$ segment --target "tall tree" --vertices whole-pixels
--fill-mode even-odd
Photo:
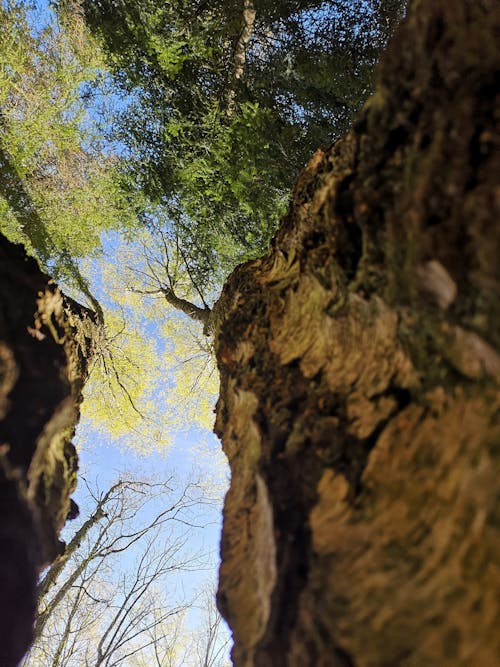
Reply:
[[[350,133],[327,151],[317,151],[296,183],[291,206],[267,255],[235,269],[215,309],[223,313],[216,337],[221,386],[216,425],[232,467],[231,487],[225,501],[219,604],[235,635],[234,664],[238,667],[389,665],[488,666],[499,662],[500,580],[498,576],[500,397],[500,228],[498,221],[500,9],[496,0],[422,0],[416,2],[383,60],[376,89]]]
[[[195,591],[191,591],[190,598],[182,599],[175,592],[183,573],[206,568],[211,556],[205,553],[195,553],[189,544],[196,540],[196,534],[209,519],[209,500],[200,483],[189,483],[178,489],[173,478],[160,482],[127,478],[118,480],[104,492],[88,488],[91,501],[85,517],[69,539],[64,552],[44,573],[38,585],[38,612],[36,621],[34,646],[23,662],[24,667],[35,667],[42,664],[53,667],[91,667],[141,664],[180,665],[187,631],[181,629],[185,615],[194,605]],[[215,640],[214,653],[220,647],[215,616],[212,623],[216,625],[202,640],[208,645]]]
[[[85,96],[91,83],[99,92],[102,61],[78,11],[62,11],[58,21],[50,11],[38,11],[17,0],[10,0],[0,5],[0,29],[2,36],[0,51],[0,231],[13,241],[20,242],[56,277],[64,280],[89,299],[89,303],[102,319],[102,311],[78,265],[78,259],[96,253],[101,244],[100,233],[111,228],[127,229],[134,224],[134,210],[120,186],[116,157],[104,147],[97,131],[97,118],[92,118],[85,106]]]
[[[100,293],[105,304],[105,329],[100,338],[94,337],[95,353],[85,394],[90,398],[83,405],[83,414],[101,434],[111,436],[125,445],[145,453],[168,447],[174,436],[194,428],[211,429],[213,424],[213,407],[217,396],[218,381],[211,336],[204,336],[201,323],[188,317],[193,307],[205,314],[205,308],[196,306],[196,298],[202,303],[184,268],[184,259],[175,253],[175,247],[168,253],[169,281],[164,267],[165,256],[153,249],[159,239],[143,230],[129,243],[117,239],[100,262]],[[172,303],[166,302],[165,291]],[[183,310],[176,308],[179,301]],[[157,279],[166,281],[159,285]]]
[[[498,514],[500,329],[498,252],[499,246],[497,175],[500,171],[498,143],[498,91],[500,10],[495,0],[472,1],[418,0],[384,60],[376,93],[347,137],[326,152],[317,153],[297,182],[291,207],[267,256],[240,267],[232,276],[216,309],[221,314],[216,337],[222,382],[217,424],[233,468],[232,483],[226,502],[219,601],[235,633],[235,665],[346,665],[359,664],[479,666],[498,663]],[[1,556],[16,554],[10,542]],[[14,535],[30,534],[23,523]]]
[[[80,325],[92,319],[90,313],[62,295],[49,277],[43,274],[33,259],[27,257],[23,250],[0,236],[0,560],[0,663],[6,667],[15,667],[30,644],[35,606],[35,587],[37,570],[60,554],[62,545],[59,539],[59,534],[72,507],[70,497],[75,489],[78,458],[71,440],[79,415],[82,388],[87,375],[89,359],[86,336]]]
[[[382,15],[378,2],[315,1],[301,2],[236,1],[196,2],[184,0],[161,4],[150,0],[115,2],[82,0],[86,20],[103,45],[119,85],[128,93],[128,103],[111,129],[126,148],[131,190],[148,193],[152,205],[143,211],[144,222],[164,216],[180,238],[198,284],[209,285],[222,278],[239,261],[265,249],[279,214],[283,210],[292,181],[316,146],[327,144],[342,132],[371,89],[371,73],[387,31],[387,12]]]

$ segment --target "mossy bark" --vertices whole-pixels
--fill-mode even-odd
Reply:
[[[232,482],[225,502],[219,604],[235,635],[234,661],[237,666],[479,666],[500,663],[500,513],[500,418],[500,318],[499,133],[500,9],[496,0],[416,0],[379,68],[376,92],[364,108],[350,134],[325,152],[318,151],[297,181],[290,208],[267,256],[239,267],[230,278],[214,311],[224,313],[215,338],[222,385],[215,425],[231,465]]]
[[[22,248],[0,237],[0,664],[4,667],[16,666],[31,641],[35,609],[35,589],[37,572],[56,557],[64,547],[57,537],[65,522],[77,509],[70,497],[76,486],[77,454],[71,441],[79,415],[81,392],[86,375],[94,318],[90,312],[63,296],[51,279],[42,273],[33,259],[27,258]]]

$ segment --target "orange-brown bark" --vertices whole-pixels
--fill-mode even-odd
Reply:
[[[291,205],[267,256],[238,268],[229,279],[215,312],[223,313],[217,339],[221,386],[216,427],[232,467],[232,483],[225,504],[219,603],[235,635],[234,661],[237,666],[476,666],[500,663],[499,471],[500,416],[500,267],[498,95],[500,9],[495,1],[420,0],[414,6],[380,66],[377,88],[349,135],[327,151],[316,153],[296,184]]]

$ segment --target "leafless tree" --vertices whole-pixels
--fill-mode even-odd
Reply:
[[[68,543],[65,552],[45,573],[39,584],[39,612],[35,628],[35,645],[23,663],[24,667],[104,667],[152,665],[159,667],[172,667],[178,663],[183,618],[194,599],[180,599],[175,592],[175,580],[183,572],[207,569],[209,559],[206,554],[194,553],[189,547],[190,537],[208,521],[207,513],[210,503],[206,498],[201,484],[192,481],[176,492],[173,478],[161,483],[144,480],[121,479],[101,493],[88,487],[93,506]]]
[[[230,642],[230,638],[224,627],[224,622],[215,605],[216,586],[205,588],[199,600],[203,606],[203,621],[195,643],[197,666],[202,667],[228,667],[227,653]]]

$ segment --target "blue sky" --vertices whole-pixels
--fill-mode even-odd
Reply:
[[[218,486],[210,484],[210,489],[216,495],[212,507],[201,507],[195,513],[197,521],[204,525],[203,529],[189,531],[189,551],[203,554],[201,569],[197,571],[179,572],[169,581],[167,593],[171,601],[178,600],[179,605],[182,601],[195,598],[207,586],[216,582],[219,559],[219,549],[222,515],[223,486],[227,485],[227,469],[222,471],[220,464],[210,465],[220,460],[218,454],[220,443],[213,433],[202,432],[195,429],[177,436],[169,450],[162,453],[154,451],[147,455],[140,455],[109,439],[105,439],[87,423],[83,422],[79,426],[75,443],[79,452],[81,473],[90,485],[105,490],[120,477],[129,476],[137,479],[150,478],[166,480],[173,474],[177,480],[179,489],[191,478],[200,476],[203,481],[212,477],[218,481]],[[185,626],[188,633],[197,630],[203,621],[203,597],[199,599],[189,611]],[[74,497],[80,506],[83,519],[90,512],[85,484],[81,483]],[[151,520],[161,507],[153,502],[143,516],[144,521]],[[132,551],[123,555],[121,567],[133,566],[136,552]],[[75,531],[70,522],[65,532],[68,540]],[[230,643],[222,653],[229,660]],[[221,643],[226,640],[228,629],[221,635]],[[184,657],[178,667],[189,664]],[[199,667],[194,661],[191,667]]]

